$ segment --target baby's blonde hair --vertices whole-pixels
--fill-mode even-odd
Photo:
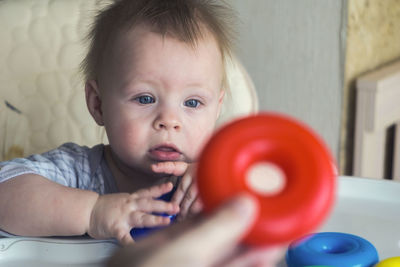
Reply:
[[[164,36],[167,35],[177,39],[195,47],[197,42],[203,38],[207,33],[211,33],[218,45],[221,53],[223,62],[232,54],[234,31],[234,26],[236,19],[236,15],[232,8],[222,0],[117,0],[98,13],[87,37],[89,44],[89,49],[87,54],[81,64],[81,68],[84,74],[86,80],[97,80],[98,76],[99,70],[103,65],[104,55],[109,47],[113,47],[113,43],[121,32],[131,29],[138,25],[144,25],[149,26],[151,30]],[[223,88],[226,86],[226,74],[224,74]]]

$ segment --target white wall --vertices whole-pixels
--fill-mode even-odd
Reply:
[[[239,26],[240,35],[237,54],[252,78],[257,89],[262,110],[272,110],[287,113],[305,122],[313,128],[320,134],[331,149],[334,156],[338,158],[339,139],[340,133],[341,101],[342,84],[343,76],[344,40],[341,40],[345,27],[346,0],[228,0],[237,11],[242,22]]]

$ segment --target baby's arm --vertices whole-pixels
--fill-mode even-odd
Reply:
[[[98,198],[98,194],[94,192],[78,189],[66,187],[58,184],[38,175],[32,174],[25,174],[0,183],[0,228],[16,235],[33,236],[68,235],[81,235],[86,233],[91,211]]]
[[[0,183],[0,228],[13,234],[29,236],[80,235],[87,233],[95,238],[116,238],[123,244],[132,243],[129,232],[132,227],[164,225],[169,223],[169,218],[151,215],[150,212],[164,212],[174,214],[180,209],[174,204],[152,199],[172,190],[172,183],[164,184],[130,194],[124,193],[105,195],[100,196],[95,192],[67,187],[51,181],[41,176],[32,174],[25,174]]]

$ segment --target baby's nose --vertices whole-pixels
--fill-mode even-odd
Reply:
[[[178,115],[172,112],[162,112],[154,122],[154,128],[158,130],[163,130],[161,129],[168,130],[174,130],[179,131],[181,128],[182,127],[181,122]]]

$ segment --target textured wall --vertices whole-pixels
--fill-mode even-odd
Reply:
[[[341,171],[346,174],[351,174],[352,166],[355,107],[355,79],[362,74],[379,67],[400,57],[400,0],[348,0],[347,48],[346,55],[342,123],[340,158],[341,166]]]
[[[343,19],[347,5],[345,1],[335,0],[324,1],[318,0],[299,1],[295,0],[253,0],[249,1],[237,0],[229,0],[238,12],[241,19],[238,54],[243,63],[253,79],[260,99],[260,108],[264,110],[273,110],[289,114],[307,123],[319,133],[330,147],[337,159],[339,152],[341,102],[342,96],[344,64],[344,43],[342,39],[344,30]]]

